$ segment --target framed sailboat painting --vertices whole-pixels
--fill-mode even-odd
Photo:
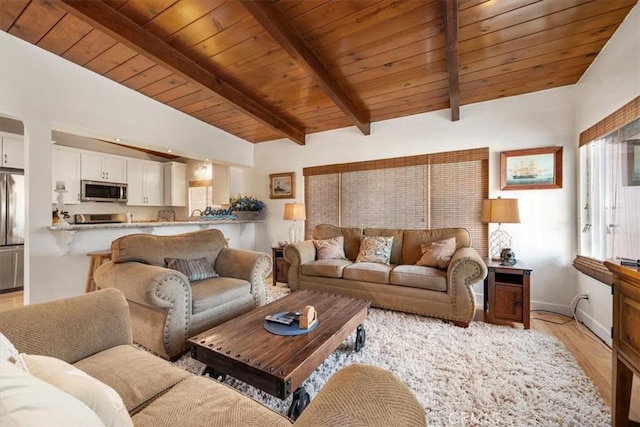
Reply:
[[[545,147],[522,150],[517,150],[501,152],[501,190],[538,189],[555,189],[562,188],[562,147]]]

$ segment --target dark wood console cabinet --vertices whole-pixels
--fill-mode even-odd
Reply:
[[[284,252],[284,247],[272,247],[273,273],[273,286],[276,282],[287,283],[288,281],[288,277],[289,263],[285,260],[283,252]]]
[[[605,261],[605,265],[613,274],[613,330],[612,353],[612,426],[640,425],[629,420],[632,387],[634,375],[640,375],[640,272],[638,268],[621,266],[618,262]]]
[[[488,268],[488,274],[484,284],[484,306],[485,322],[510,326],[513,322],[522,323],[525,329],[530,329],[530,275],[532,270],[527,268],[519,260],[514,266],[505,266],[486,257],[484,260]]]

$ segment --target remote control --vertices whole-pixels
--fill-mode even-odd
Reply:
[[[265,320],[278,323],[289,325],[295,320],[293,317],[284,316],[282,317],[278,317],[271,315],[267,315],[266,317],[265,315]]]

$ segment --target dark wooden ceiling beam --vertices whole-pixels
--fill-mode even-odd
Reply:
[[[291,57],[304,69],[326,94],[360,130],[365,135],[370,135],[370,115],[368,111],[358,106],[343,87],[332,78],[327,69],[317,56],[302,38],[296,32],[282,15],[277,10],[273,1],[240,0],[244,7]]]
[[[451,117],[452,121],[459,121],[460,96],[459,85],[459,70],[458,65],[459,61],[458,44],[458,0],[441,0],[442,5],[445,37],[446,43],[446,51],[449,86],[449,98],[451,113]]]
[[[182,78],[192,81],[206,90],[214,93],[236,108],[286,137],[301,145],[305,145],[305,130],[302,126],[288,122],[278,114],[241,91],[217,77],[151,33],[145,30],[126,17],[120,14],[106,3],[88,0],[58,0],[58,4],[66,11],[104,32],[113,38],[156,62]]]

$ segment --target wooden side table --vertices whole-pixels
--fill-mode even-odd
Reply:
[[[276,285],[276,282],[287,283],[288,281],[288,272],[290,264],[286,260],[284,257],[284,247],[276,246],[278,247],[272,247],[273,272],[273,285]]]
[[[616,261],[605,261],[604,265],[613,273],[613,331],[612,354],[612,426],[635,426],[640,424],[629,419],[634,375],[640,375],[640,268],[622,266]]]
[[[510,325],[514,322],[522,323],[525,329],[530,329],[530,275],[532,270],[525,267],[519,260],[515,265],[509,266],[501,265],[499,261],[494,261],[489,258],[484,259],[488,269],[488,274],[484,282],[484,316],[486,322],[495,324]]]

